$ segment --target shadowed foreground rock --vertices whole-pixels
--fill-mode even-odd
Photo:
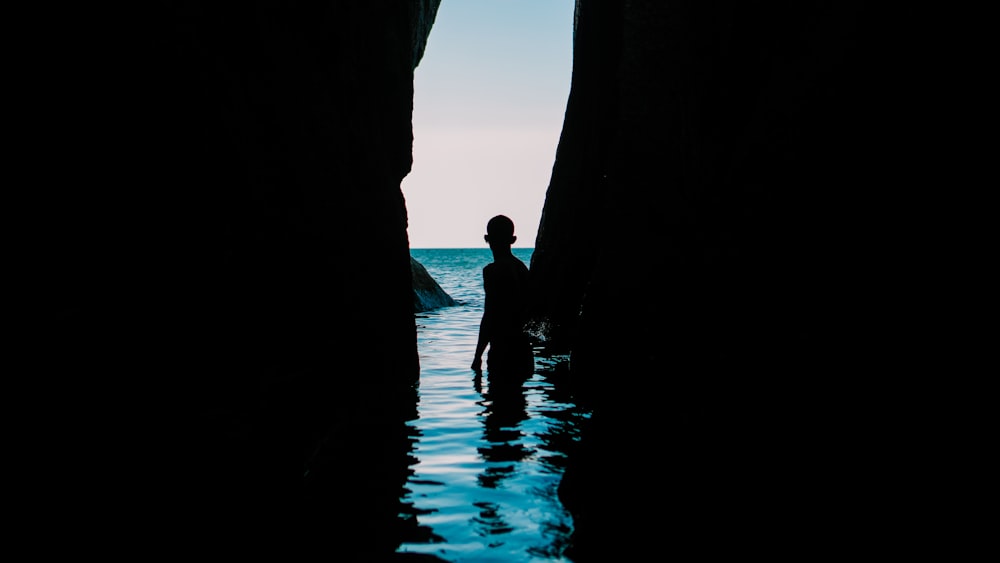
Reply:
[[[806,546],[848,552],[865,543],[881,509],[863,510],[889,483],[880,417],[871,408],[887,382],[883,368],[905,358],[900,330],[914,314],[895,291],[912,282],[895,269],[905,253],[890,233],[902,228],[895,187],[917,184],[912,156],[920,143],[912,96],[901,79],[916,59],[895,30],[909,29],[905,11],[878,11],[862,3],[638,2],[583,0],[577,3],[572,90],[530,270],[537,290],[536,315],[548,322],[551,347],[571,352],[572,378],[579,396],[595,409],[559,490],[575,517],[573,560],[604,561],[655,546],[667,553],[786,553]]]
[[[412,415],[418,368],[406,211],[399,181],[410,171],[412,83],[439,1],[223,3],[191,1],[136,6],[112,19],[96,12],[80,15],[59,56],[79,64],[69,73],[50,72],[64,100],[52,106],[69,117],[59,125],[59,181],[51,181],[52,210],[43,225],[57,282],[58,362],[49,373],[87,391],[73,398],[66,424],[89,442],[62,459],[91,460],[66,473],[80,477],[74,492],[98,497],[79,506],[127,504],[128,508],[106,510],[130,530],[169,535],[170,542],[148,542],[182,549],[189,541],[231,541],[230,529],[249,535],[234,546],[281,539],[280,532],[294,531],[290,545],[328,545],[331,554],[391,552],[397,500],[406,477],[408,440],[402,420]],[[318,475],[330,476],[339,486],[319,482]],[[114,462],[96,444],[107,444]]]

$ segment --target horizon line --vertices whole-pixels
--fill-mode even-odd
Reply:
[[[489,246],[418,246],[411,246],[409,250],[427,250],[450,249],[476,249],[489,250]],[[535,246],[511,246],[512,250],[533,250]]]

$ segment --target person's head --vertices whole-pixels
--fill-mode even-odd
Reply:
[[[497,215],[490,219],[487,224],[487,233],[484,237],[485,241],[492,247],[497,246],[511,246],[516,240],[514,233],[514,225],[512,220],[504,215]]]

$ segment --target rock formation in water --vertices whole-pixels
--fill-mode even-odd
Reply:
[[[578,0],[571,94],[530,270],[537,293],[536,316],[546,321],[552,348],[571,352],[571,373],[578,393],[594,410],[559,492],[575,518],[573,560],[602,561],[652,549],[668,555],[686,549],[743,551],[765,545],[779,549],[841,541],[831,529],[858,498],[863,477],[854,470],[865,457],[848,446],[862,435],[855,398],[869,389],[852,376],[872,358],[886,358],[884,330],[891,308],[893,250],[883,232],[896,220],[889,207],[891,186],[913,181],[906,150],[915,145],[908,93],[896,80],[906,59],[892,56],[897,38],[885,35],[906,24],[859,3],[646,2]]]
[[[442,307],[456,306],[455,300],[443,290],[420,262],[411,257],[411,266],[413,281],[414,312],[422,312]]]

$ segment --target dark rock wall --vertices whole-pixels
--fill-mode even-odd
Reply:
[[[406,209],[399,182],[410,171],[413,76],[440,2],[428,0],[413,2],[171,2],[139,6],[110,20],[92,12],[69,26],[61,58],[70,60],[75,74],[56,75],[70,121],[62,123],[60,141],[74,147],[52,165],[60,167],[59,182],[51,185],[54,212],[46,218],[54,254],[59,342],[70,347],[59,367],[103,374],[82,386],[108,385],[127,412],[106,422],[110,445],[128,457],[151,452],[153,459],[139,465],[135,496],[200,508],[186,518],[207,518],[215,509],[228,516],[299,498],[307,468],[345,483],[359,475],[389,474],[407,460],[384,457],[408,442],[398,432],[399,407],[413,404],[412,389],[418,370]],[[362,481],[320,510],[369,527],[378,524],[364,506],[390,507],[400,490],[373,491]]]
[[[903,66],[891,28],[905,24],[858,3],[614,2],[578,0],[572,90],[531,267],[538,298],[536,313],[550,325],[550,345],[571,352],[571,373],[579,394],[595,411],[563,481],[561,495],[576,517],[574,556],[584,561],[608,550],[645,549],[647,537],[668,549],[777,545],[783,549],[807,540],[821,542],[861,485],[878,478],[858,470],[874,442],[860,439],[864,396],[875,384],[866,374],[891,356],[886,327],[895,326],[896,252],[887,233],[896,225],[889,207],[896,186],[913,180],[914,170],[904,157],[917,127],[906,117],[912,108],[896,78]]]

